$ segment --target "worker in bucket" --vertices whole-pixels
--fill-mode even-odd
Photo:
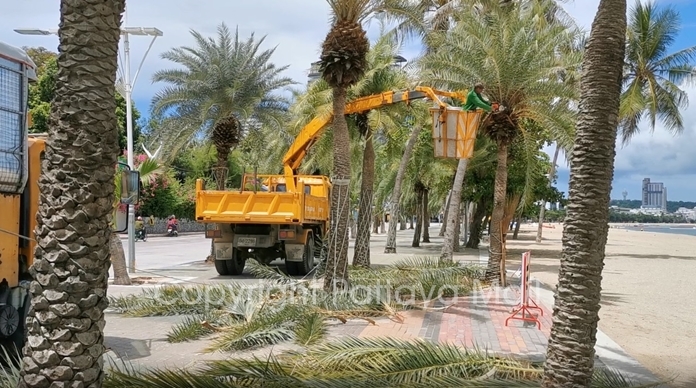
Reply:
[[[477,83],[472,90],[468,93],[466,102],[462,109],[469,111],[473,111],[477,109],[481,109],[487,112],[497,111],[499,106],[497,103],[491,103],[486,100],[481,94],[484,89],[484,85],[481,83]]]

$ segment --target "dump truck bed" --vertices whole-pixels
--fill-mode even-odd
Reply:
[[[323,223],[327,221],[329,217],[328,180],[323,177],[315,177],[299,180],[301,191],[297,192],[283,192],[283,176],[270,176],[274,179],[263,179],[268,185],[262,184],[252,189],[223,191],[215,190],[203,190],[202,181],[197,181],[196,194],[196,221],[203,223],[228,223],[237,224],[242,223],[265,224],[308,224]],[[248,186],[246,180],[243,185]]]

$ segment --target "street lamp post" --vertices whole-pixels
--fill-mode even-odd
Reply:
[[[134,162],[134,146],[132,116],[132,90],[145,60],[157,37],[163,36],[163,32],[157,28],[151,27],[121,27],[121,34],[124,38],[124,79],[117,83],[117,89],[124,97],[126,104],[127,160],[128,165],[131,169],[135,169]],[[152,39],[140,63],[132,80],[130,76],[130,56],[129,35],[144,36],[151,36]],[[134,226],[135,216],[135,209],[134,205],[128,205],[128,254],[129,258],[128,269],[130,273],[135,273],[135,230]],[[58,35],[58,29],[44,29],[26,28],[24,29],[15,29],[14,31],[23,35]]]

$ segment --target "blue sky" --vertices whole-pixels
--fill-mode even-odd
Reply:
[[[253,32],[258,36],[266,35],[265,48],[277,47],[272,61],[280,65],[290,65],[286,75],[305,85],[310,63],[318,57],[321,42],[329,28],[327,16],[329,12],[326,0],[259,0],[249,1],[209,0],[198,2],[187,0],[128,0],[128,14],[125,26],[158,27],[165,35],[157,40],[146,59],[134,90],[134,101],[138,109],[146,115],[152,97],[162,85],[151,84],[152,72],[172,65],[160,58],[161,53],[173,47],[192,44],[190,28],[212,37],[219,23],[224,22],[231,28],[238,26],[242,37],[246,37]],[[629,198],[640,199],[640,187],[643,177],[650,177],[653,181],[664,182],[667,187],[669,200],[696,200],[696,154],[692,150],[696,141],[696,109],[691,107],[683,112],[686,129],[684,134],[676,138],[665,132],[659,123],[653,135],[645,128],[628,147],[617,149],[616,167],[612,198],[620,198],[623,190],[627,190]],[[59,2],[55,0],[23,0],[6,2],[0,15],[0,41],[19,46],[43,46],[56,51],[57,37],[21,36],[12,31],[16,28],[57,28],[59,21]],[[674,45],[675,50],[696,44],[696,0],[656,0],[657,4],[673,6],[681,14],[682,31]],[[600,0],[566,0],[562,7],[583,26],[589,29]],[[132,67],[134,73],[148,46],[150,40],[144,37],[131,37]],[[567,193],[568,167],[561,161],[557,188]],[[420,48],[411,43],[404,47],[402,56],[412,58],[419,54]],[[692,102],[696,105],[696,86],[684,86]],[[367,29],[372,39],[378,34],[379,26],[374,22]],[[553,154],[553,147],[546,151]]]

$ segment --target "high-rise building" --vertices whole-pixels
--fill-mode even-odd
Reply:
[[[642,184],[642,203],[641,208],[646,209],[659,209],[666,213],[667,207],[667,190],[663,183],[659,182],[651,182],[650,178],[644,178]]]
[[[311,64],[308,76],[308,81],[307,85],[309,86],[312,82],[321,78],[320,66],[320,62],[316,61]],[[407,61],[404,57],[398,55],[394,57],[393,67],[397,69],[402,69]]]

